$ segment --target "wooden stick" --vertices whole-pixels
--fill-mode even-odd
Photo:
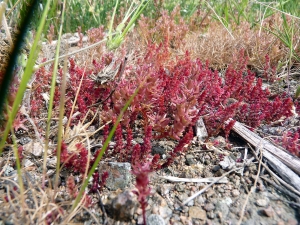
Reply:
[[[300,175],[300,159],[293,156],[276,147],[269,142],[263,139],[248,129],[240,123],[236,121],[232,129],[244,139],[248,142],[253,146],[257,148],[262,149],[263,156],[268,159],[268,162],[273,169],[288,183],[295,187],[299,192],[300,188],[300,177],[297,175]]]
[[[227,177],[225,177],[220,180],[219,177],[200,178],[181,178],[170,176],[159,176],[159,178],[162,178],[170,181],[177,182],[191,182],[208,183],[217,181],[217,183],[228,183]]]

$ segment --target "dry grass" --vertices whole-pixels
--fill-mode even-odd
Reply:
[[[8,202],[0,197],[1,205],[1,209],[0,218],[5,222],[12,222],[15,224],[22,224],[26,225],[37,224],[50,224],[54,221],[54,224],[69,224],[77,215],[81,215],[87,212],[96,223],[96,224],[100,224],[98,220],[89,209],[84,206],[84,201],[81,202],[75,210],[71,211],[71,207],[73,203],[73,199],[70,198],[65,187],[61,187],[57,193],[52,188],[48,187],[44,190],[37,184],[30,184],[24,194],[26,200],[24,204],[19,201],[21,198],[20,194],[16,191],[12,190],[8,184],[7,187],[7,193],[11,194],[6,194]],[[10,181],[8,177],[4,178],[13,185],[18,185]]]
[[[249,58],[248,65],[259,70],[263,70],[265,63],[265,56],[269,54],[271,65],[276,66],[280,60],[287,58],[288,52],[288,48],[283,45],[278,38],[269,32],[255,28],[250,29],[250,24],[244,23],[237,27],[232,32],[233,38],[222,25],[216,22],[212,22],[206,32],[194,32],[189,34],[186,39],[187,39],[184,49],[188,50],[194,58],[199,58],[203,61],[208,60],[213,68],[218,69],[225,68],[234,61],[239,52],[243,50]]]
[[[34,161],[32,156],[30,160],[35,163],[28,167],[22,167],[22,177],[25,188],[25,191],[21,194],[19,185],[17,181],[17,174],[15,173],[11,176],[3,176],[9,166],[13,166],[15,159],[10,157],[9,154],[2,157],[6,160],[1,162],[0,183],[3,187],[0,191],[0,204],[1,206],[0,219],[4,221],[11,222],[15,224],[50,224],[54,221],[54,224],[67,224],[79,220],[74,217],[79,217],[89,214],[89,216],[96,224],[100,224],[98,220],[95,216],[85,205],[85,198],[83,197],[77,207],[73,210],[71,210],[74,202],[74,197],[68,191],[66,186],[60,184],[58,187],[54,187],[55,178],[49,178],[51,177],[56,177],[51,173],[52,169],[47,166],[48,170],[46,178],[46,187],[42,187],[43,174],[39,169],[42,163],[41,160]],[[69,144],[68,148],[70,151],[75,153],[75,144],[79,143],[88,144],[88,149],[90,149],[90,136],[99,131],[102,127],[93,132],[88,131],[92,121],[85,123],[79,123],[71,129],[67,129],[64,134]],[[81,181],[76,185],[76,189],[79,189],[81,185]],[[52,155],[48,155],[49,159],[55,159],[56,157]],[[86,172],[82,180],[86,177],[87,169]],[[54,151],[52,146],[50,151]],[[98,115],[95,113],[94,118]],[[100,208],[99,213],[101,214]]]

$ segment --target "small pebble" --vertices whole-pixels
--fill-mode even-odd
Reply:
[[[240,194],[239,190],[235,189],[233,189],[232,192],[232,196],[235,197],[239,196]]]
[[[184,192],[186,190],[186,186],[181,184],[177,184],[176,183],[175,188],[178,192]]]
[[[221,187],[219,187],[218,190],[220,193],[224,193],[226,191]]]
[[[192,192],[196,192],[198,189],[194,186],[192,186],[190,187]]]
[[[246,176],[245,180],[247,184],[251,184],[253,182],[248,178]]]
[[[194,207],[190,207],[189,210],[189,217],[202,220],[206,220],[207,216],[206,215],[206,211],[204,210],[200,207],[192,206]]]
[[[268,217],[274,217],[275,215],[275,213],[272,207],[270,206],[267,208],[263,209],[263,213]]]
[[[206,225],[213,225],[214,224],[211,220],[207,220],[206,223]]]
[[[218,165],[217,165],[213,167],[212,170],[213,172],[217,172],[221,167]]]
[[[257,199],[256,204],[261,207],[266,207],[268,205],[268,201],[265,199]]]
[[[215,191],[211,189],[209,189],[206,194],[206,197],[209,198],[215,195]]]
[[[298,223],[296,219],[289,219],[287,223],[287,224],[292,225],[297,225]]]
[[[188,224],[186,223],[188,219],[186,216],[180,216],[180,219],[183,224]]]
[[[207,212],[209,212],[215,209],[215,208],[214,204],[210,203],[209,203],[205,205],[204,208]]]
[[[187,206],[183,206],[181,209],[182,212],[187,213],[189,211],[189,207]]]
[[[156,214],[152,214],[148,216],[147,219],[147,224],[150,225],[165,225],[165,223],[164,219],[160,216]]]
[[[215,217],[215,213],[212,211],[208,212],[207,213],[207,217],[210,219],[214,219]]]
[[[158,210],[159,210],[157,206],[153,206],[152,209],[152,213],[154,214],[158,214]]]

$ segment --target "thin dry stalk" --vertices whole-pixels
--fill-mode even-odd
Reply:
[[[271,170],[269,168],[266,164],[262,162],[263,163],[261,163],[264,168],[268,171],[273,178],[277,185],[280,185],[280,183],[290,190],[291,191],[296,194],[300,196],[300,192],[298,191],[293,187],[287,183],[279,177]],[[259,159],[256,154],[254,154],[255,158],[259,161]],[[253,152],[254,153],[255,153],[252,147],[248,144]]]
[[[78,214],[84,205],[85,198],[86,194],[85,193],[82,197],[81,201],[79,203],[74,210],[69,213],[67,217],[66,217],[62,223],[63,224],[65,224],[70,223],[70,222],[74,216],[75,217]]]
[[[245,203],[244,204],[242,208],[240,218],[237,224],[240,225],[242,222],[244,215],[247,203],[248,203],[249,199],[250,196],[253,191],[254,193],[254,191],[256,187],[260,172],[261,168],[262,158],[263,156],[262,151],[261,149],[257,149],[261,151],[260,153],[260,157],[259,162],[258,169],[254,184],[251,189],[248,193],[246,197]]]
[[[233,172],[239,170],[240,170],[244,167],[237,167],[239,168],[235,168],[227,172],[220,177],[217,178],[219,179],[215,179],[214,182],[211,183],[204,188],[202,189],[198,192],[194,194],[183,202],[182,205],[184,205],[206,191],[208,189],[214,184],[221,180],[228,175]]]
[[[67,64],[67,58],[65,58],[62,77],[61,93],[59,105],[60,112],[59,113],[58,135],[58,149],[57,153],[59,154],[57,158],[59,163],[56,166],[56,173],[54,187],[55,193],[57,192],[58,184],[58,180],[60,168],[60,155],[62,142],[63,130],[63,120],[65,109],[64,104],[65,106],[65,102],[66,84]],[[64,5],[66,2],[67,1],[64,1]]]
[[[208,1],[205,1],[208,6],[214,13],[217,17],[220,22],[226,30],[230,35],[233,40],[235,40],[235,38],[225,25],[222,21],[222,20],[219,16],[215,11],[211,5],[210,5]]]
[[[86,69],[86,65],[85,65],[82,76],[80,82],[79,86],[77,90],[76,94],[72,107],[70,114],[70,116],[67,124],[65,130],[66,128],[66,132],[67,134],[70,126],[70,125],[73,113],[74,113],[75,105],[77,101],[78,96],[81,88],[83,79],[85,74]]]
[[[289,196],[294,199],[295,199],[299,204],[300,200],[299,196],[298,196],[286,189],[282,186],[280,186],[275,183],[266,177],[262,176],[261,177],[262,179],[266,181],[272,185],[281,192]]]
[[[2,19],[2,24],[5,30],[7,39],[8,39],[10,46],[13,47],[13,43],[10,31],[9,30],[7,22],[5,15],[6,14],[3,14]]]
[[[98,219],[96,218],[95,214],[90,211],[87,207],[83,206],[82,208],[88,212],[94,220],[96,223],[96,224],[100,225],[100,223]]]

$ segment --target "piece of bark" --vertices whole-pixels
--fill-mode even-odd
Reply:
[[[249,143],[254,146],[258,149],[262,150],[264,157],[268,159],[268,162],[273,169],[287,182],[293,186],[298,190],[300,190],[300,177],[296,174],[300,174],[300,160],[292,155],[289,154],[273,145],[269,142],[263,139],[253,132],[248,129],[240,123],[236,121],[232,129],[234,131],[238,134]]]

